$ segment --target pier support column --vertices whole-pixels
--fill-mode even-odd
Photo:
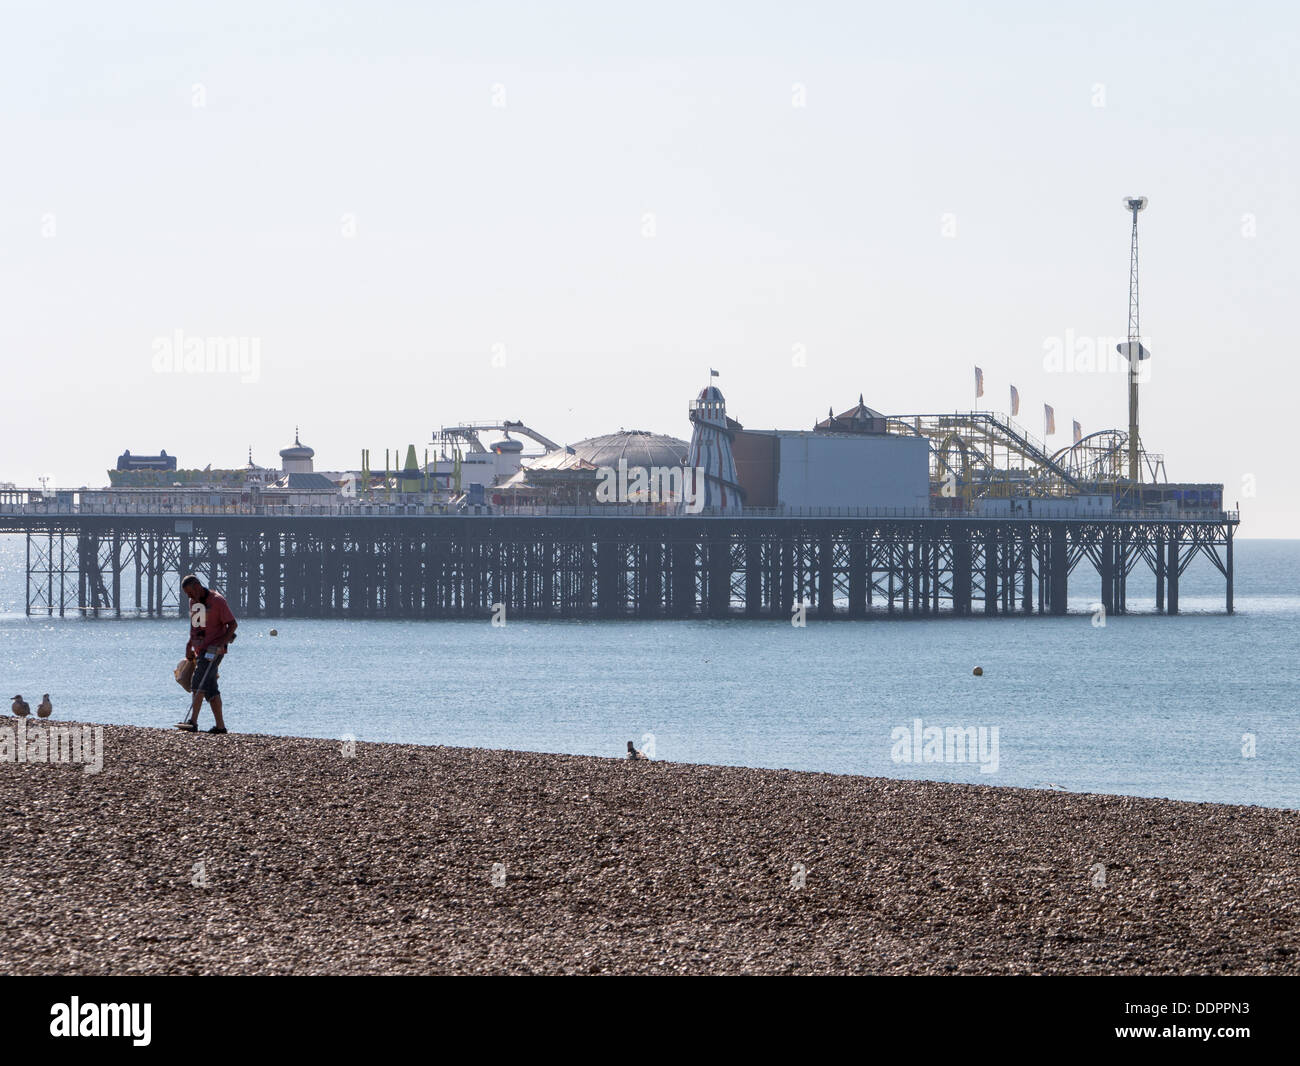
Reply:
[[[77,546],[78,556],[78,607],[80,614],[84,617],[87,613],[89,603],[88,588],[88,577],[91,564],[88,560],[87,544],[89,537],[83,533],[78,536]]]
[[[998,541],[996,529],[991,528],[985,532],[985,557],[984,561],[985,599],[985,614],[998,614],[998,578],[999,568]]]
[[[872,541],[873,533],[868,532],[865,547],[865,561],[866,607],[869,613],[873,603],[874,583],[874,565],[875,555]]]
[[[865,543],[859,534],[852,539],[849,546],[849,614],[850,618],[863,618],[867,612],[867,594],[866,549]]]
[[[611,618],[618,616],[617,577],[617,568],[620,546],[612,531],[601,534],[596,547],[596,586],[597,616],[603,618]]]
[[[1118,542],[1118,551],[1116,563],[1117,598],[1117,612],[1121,614],[1127,614],[1127,578],[1129,566],[1130,537],[1127,528],[1121,532]]]
[[[1050,610],[1053,615],[1064,616],[1068,608],[1068,531],[1064,525],[1052,526],[1050,537],[1050,575],[1051,585],[1049,595]]]
[[[890,530],[887,534],[890,538],[886,545],[887,555],[887,611],[891,616],[895,610],[895,591],[896,585],[895,581],[897,565],[896,560],[897,551],[896,534]]]
[[[1022,541],[1023,571],[1022,609],[1024,614],[1029,615],[1033,614],[1033,576],[1034,542],[1031,530],[1025,529]]]
[[[731,582],[730,534],[714,525],[711,529],[707,544],[708,588],[707,614],[711,618],[725,618],[730,614]]]
[[[932,597],[932,612],[935,617],[939,616],[942,590],[941,583],[941,533],[932,537],[931,545]]]
[[[744,612],[747,617],[756,617],[760,615],[762,603],[762,543],[760,537],[750,534],[745,541],[745,601]]]
[[[1179,614],[1178,599],[1179,595],[1180,542],[1181,534],[1180,528],[1176,526],[1172,529],[1168,548],[1166,569],[1168,590],[1167,597],[1167,613],[1171,615]]]
[[[931,548],[929,538],[925,537],[920,543],[918,568],[919,584],[918,611],[923,615],[928,615],[931,610]]]
[[[675,618],[686,618],[692,614],[695,606],[695,555],[693,538],[687,530],[682,530],[672,544],[671,604],[669,614]]]
[[[121,532],[115,529],[112,535],[112,594],[115,617],[121,618]],[[186,599],[182,593],[181,600]]]
[[[818,554],[818,572],[817,617],[825,619],[833,618],[834,610],[834,548],[832,535],[825,533],[819,539]]]
[[[1165,554],[1166,548],[1164,534],[1161,532],[1157,534],[1155,545],[1156,608],[1157,613],[1165,613]]]
[[[780,549],[780,568],[779,581],[780,597],[778,614],[787,618],[791,617],[795,598],[794,546],[788,532],[783,532]]]
[[[268,554],[263,563],[264,582],[267,614],[274,618],[283,615],[281,560],[281,533],[277,530],[271,530],[267,536]],[[341,574],[345,558],[340,550],[336,560],[340,573],[340,584],[344,583]]]
[[[906,617],[911,615],[912,583],[914,579],[913,570],[913,548],[908,534],[903,534],[897,546],[900,570],[900,593],[902,614]]]
[[[969,616],[971,611],[972,567],[971,529],[965,526],[956,526],[952,530],[953,549],[952,593],[954,614],[958,616]]]
[[[1115,545],[1113,532],[1108,528],[1103,534],[1102,541],[1100,567],[1101,573],[1101,600],[1105,616],[1109,616],[1115,613],[1115,578],[1114,571]]]
[[[1233,533],[1231,527],[1228,527],[1226,545],[1225,571],[1226,583],[1226,612],[1230,615],[1234,613],[1234,575],[1233,552]]]
[[[226,535],[226,550],[227,560],[225,588],[222,590],[234,612],[239,616],[247,614],[247,603],[244,596],[244,554],[243,535],[232,532]]]
[[[563,543],[548,539],[543,544],[544,557],[543,588],[543,600],[547,614],[559,615],[563,613],[563,605],[560,601],[563,596],[563,572],[564,547]],[[662,563],[662,556],[656,556],[660,567]],[[557,585],[557,574],[560,580]]]

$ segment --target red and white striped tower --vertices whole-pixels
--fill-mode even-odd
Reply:
[[[697,484],[696,491],[704,491],[704,508],[716,512],[738,512],[742,510],[742,496],[738,483],[731,443],[737,424],[727,418],[724,398],[720,390],[710,382],[700,393],[690,407],[689,416],[693,430],[686,464],[693,470],[704,470],[703,487]],[[711,378],[717,376],[717,371],[710,371]]]

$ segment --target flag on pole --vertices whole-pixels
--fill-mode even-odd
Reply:
[[[1055,427],[1054,410],[1050,405],[1044,404],[1044,416],[1045,436],[1053,435],[1056,431]]]
[[[1082,431],[1080,423],[1076,420],[1073,423],[1073,438],[1074,444],[1080,443],[1082,436]]]
[[[1017,389],[1014,385],[1010,385],[1010,398],[1011,408],[1010,412],[1012,416],[1018,415],[1019,407],[1019,394]]]
[[[984,395],[983,373],[981,367],[975,366],[976,398],[978,399]]]
[[[719,372],[715,369],[710,368],[710,377],[719,377]]]

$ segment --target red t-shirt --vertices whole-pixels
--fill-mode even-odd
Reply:
[[[192,601],[190,607],[190,645],[197,654],[202,654],[199,650],[209,633],[216,634],[223,633],[226,625],[235,620],[227,601],[221,593],[209,589],[204,600]],[[224,654],[227,646],[223,643],[211,645],[209,649],[218,654]]]

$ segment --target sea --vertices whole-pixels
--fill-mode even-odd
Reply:
[[[1235,614],[1224,614],[1223,576],[1201,558],[1183,576],[1179,617],[1153,615],[1154,578],[1134,573],[1127,616],[1100,616],[1090,572],[1075,570],[1068,616],[856,621],[628,621],[367,621],[246,618],[219,674],[227,725],[236,732],[470,747],[621,757],[629,740],[657,760],[1038,788],[1300,809],[1300,541],[1237,540]],[[170,727],[184,716],[189,698],[172,677],[188,636],[187,621],[25,616],[24,538],[0,535],[0,713],[19,692],[33,705],[48,691],[57,719]]]

